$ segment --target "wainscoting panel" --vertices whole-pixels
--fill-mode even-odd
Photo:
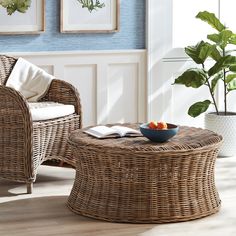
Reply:
[[[18,57],[22,57],[44,69],[49,73],[55,75],[56,78],[64,80],[74,85],[80,93],[83,113],[83,127],[91,125],[119,122],[144,122],[146,119],[146,105],[147,101],[146,82],[146,50],[126,50],[124,51],[84,51],[62,52],[46,52],[24,53],[6,53]]]
[[[82,101],[84,117],[83,116],[84,123],[92,124],[96,124],[96,65],[69,65],[64,67],[64,78],[66,78],[66,81],[71,83],[72,84],[79,90],[80,94],[81,101]]]
[[[116,121],[123,122],[134,122],[138,120],[138,66],[137,62],[132,64],[117,64],[109,65],[108,78],[109,76],[108,85],[108,105],[109,109],[108,116],[108,123],[112,123]]]

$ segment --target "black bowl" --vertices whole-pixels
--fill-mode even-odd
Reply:
[[[148,124],[150,123],[145,123],[141,125],[140,126],[140,130],[143,135],[144,136],[150,140],[154,142],[164,142],[168,140],[177,134],[179,127],[178,126],[173,124],[167,123],[167,129],[152,129],[148,127]]]

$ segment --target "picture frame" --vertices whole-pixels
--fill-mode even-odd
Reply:
[[[45,32],[45,0],[32,0],[30,6],[25,13],[21,13],[17,11],[11,14],[13,15],[8,15],[6,9],[2,7],[0,7],[0,35],[12,35],[17,34],[15,35],[24,34],[39,34]]]
[[[85,0],[61,0],[60,25],[60,32],[63,33],[111,33],[118,32],[120,27],[120,0],[95,0],[91,1]],[[89,6],[85,4],[89,3],[87,2],[95,4]]]

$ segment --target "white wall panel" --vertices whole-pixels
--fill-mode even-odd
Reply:
[[[40,65],[40,69],[41,68],[46,71],[46,72],[50,74],[54,74],[54,66],[52,65]]]
[[[108,116],[108,123],[119,122],[137,122],[138,120],[138,65],[137,63],[133,64],[115,64],[109,65],[108,75],[109,79],[107,85],[108,83],[108,105],[109,109]]]
[[[83,126],[87,126],[91,124],[96,124],[96,65],[69,65],[64,67],[64,78],[66,78],[66,81],[70,83],[75,86],[78,90],[80,94],[81,103],[83,112]]]
[[[147,101],[146,82],[146,50],[126,50],[122,51],[84,51],[62,52],[49,52],[27,53],[5,53],[18,57],[20,56],[44,69],[49,73],[53,74],[56,78],[64,80],[74,85],[79,91],[81,98],[83,114],[83,126],[116,122],[141,122],[146,121],[146,105]]]

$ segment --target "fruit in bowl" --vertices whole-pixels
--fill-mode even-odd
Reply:
[[[162,121],[158,122],[154,121],[151,121],[148,125],[149,128],[152,129],[167,129],[168,128],[167,123],[166,123]]]
[[[148,125],[149,128],[152,129],[156,129],[157,127],[157,122],[155,121],[151,121]]]
[[[176,125],[168,123],[166,123],[162,121],[161,122],[151,121],[151,122],[140,125],[140,131],[145,137],[154,142],[164,142],[168,140],[177,134],[179,127]]]

